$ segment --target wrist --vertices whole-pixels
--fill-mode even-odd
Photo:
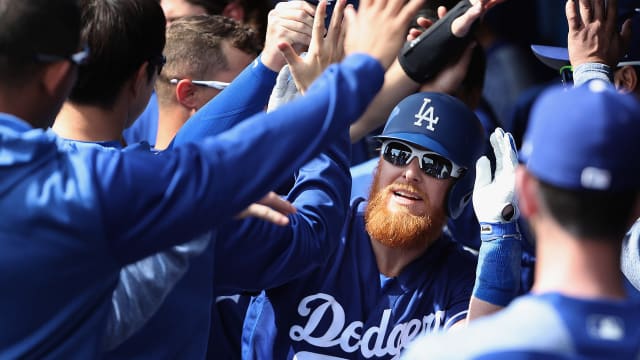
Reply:
[[[262,64],[266,67],[274,72],[278,73],[286,64],[286,60],[282,54],[278,53],[279,54],[275,54],[265,51],[260,54],[259,59]]]

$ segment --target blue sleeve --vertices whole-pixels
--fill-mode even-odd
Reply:
[[[257,219],[248,219],[223,226],[217,238],[215,254],[215,283],[218,294],[231,294],[243,291],[254,291],[279,286],[305,274],[323,264],[333,252],[340,241],[340,235],[347,213],[351,183],[349,167],[350,140],[346,129],[338,138],[333,140],[328,150],[307,164],[298,172],[295,183],[287,198],[296,207],[297,212],[290,216],[290,225],[285,227],[279,226]]]
[[[202,253],[210,243],[211,233],[208,232],[187,243],[176,246],[167,251],[153,255],[127,266],[120,271],[118,284],[112,295],[110,314],[107,320],[107,326],[103,342],[104,350],[113,350],[134,334],[147,322],[160,307],[169,293],[186,272],[189,266],[190,259]]]
[[[216,135],[232,127],[241,121],[264,110],[276,80],[277,74],[265,66],[258,58],[236,77],[232,83],[193,115],[177,133],[172,146],[180,146],[189,142],[197,142],[210,135]]]
[[[208,138],[198,144],[186,144],[173,150],[155,155],[139,151],[122,152],[106,155],[99,151],[83,152],[81,161],[93,173],[86,175],[95,182],[95,194],[101,206],[106,237],[115,256],[122,264],[130,263],[229,221],[238,212],[259,199],[307,161],[324,150],[329,139],[336,138],[361,114],[382,85],[384,70],[376,60],[367,55],[357,54],[349,57],[340,64],[330,66],[308,91],[307,95],[299,98],[270,113],[260,113],[218,136]],[[138,195],[122,197],[123,193]],[[304,114],[304,122],[299,118]]]
[[[112,297],[112,304],[104,340],[104,349],[111,350],[118,346],[142,327],[146,322],[159,308],[168,294],[187,271],[190,258],[199,255],[208,244],[210,235],[207,236],[204,243],[200,238],[153,255],[123,268],[120,273],[120,279]],[[258,58],[243,71],[225,91],[221,92],[217,101],[210,101],[185,124],[186,130],[181,130],[181,139],[197,142],[211,135],[217,135],[250,116],[262,111],[273,86],[275,73],[262,64]],[[152,101],[157,103],[156,99],[152,97]],[[179,139],[178,144],[183,142]]]

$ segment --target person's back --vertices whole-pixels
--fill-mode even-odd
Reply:
[[[406,358],[470,358],[499,355],[515,358],[527,356],[550,356],[570,358],[607,358],[636,359],[640,354],[640,328],[636,325],[640,318],[640,304],[628,295],[620,268],[620,255],[623,237],[630,223],[637,217],[640,185],[640,168],[635,159],[640,153],[636,140],[640,133],[640,105],[632,96],[620,94],[602,81],[594,80],[578,88],[567,90],[557,88],[547,91],[534,106],[524,140],[521,156],[523,163],[517,170],[516,179],[520,209],[536,233],[536,253],[535,278],[531,294],[516,300],[500,313],[474,322],[458,333],[418,340]],[[571,112],[563,112],[569,105]]]

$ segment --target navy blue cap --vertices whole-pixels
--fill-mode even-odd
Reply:
[[[618,26],[620,28],[626,19],[632,19],[631,27],[632,32],[629,51],[619,60],[618,66],[630,65],[626,63],[632,62],[632,65],[640,65],[640,0],[618,0]],[[554,69],[558,70],[562,67],[570,64],[568,49],[565,47],[561,47],[538,45],[532,45],[531,48],[536,57],[544,64]]]
[[[461,101],[447,94],[424,92],[410,95],[399,103],[393,110],[379,139],[397,139],[409,142],[438,153],[444,156],[458,165],[467,168],[473,167],[478,157],[474,149],[484,147],[484,133],[480,122],[474,113]]]
[[[640,103],[631,95],[618,93],[612,85],[600,80],[593,80],[581,86],[567,90],[561,87],[555,87],[544,92],[538,101],[534,104],[520,154],[521,159],[531,173],[542,181],[561,188],[573,190],[591,190],[614,191],[640,189],[640,109]]]

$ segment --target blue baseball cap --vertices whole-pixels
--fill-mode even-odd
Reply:
[[[410,95],[401,101],[393,110],[382,133],[377,138],[381,140],[390,139],[396,139],[406,141],[438,153],[459,165],[466,168],[474,167],[477,159],[477,149],[482,149],[484,145],[484,132],[480,122],[474,113],[466,105],[456,98],[442,93],[423,92]]]
[[[618,28],[620,29],[626,19],[632,19],[631,27],[632,31],[629,51],[619,60],[618,66],[633,65],[640,65],[640,0],[618,0]],[[570,65],[570,59],[567,47],[561,47],[538,45],[531,45],[531,48],[536,57],[545,65],[554,69],[558,70],[564,66]]]
[[[544,92],[538,101],[534,104],[520,154],[520,158],[530,173],[546,183],[569,190],[588,190],[615,191],[640,189],[640,102],[631,95],[618,93],[613,86],[601,80],[593,80],[581,86],[567,90],[561,87],[555,87]]]

